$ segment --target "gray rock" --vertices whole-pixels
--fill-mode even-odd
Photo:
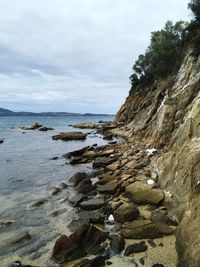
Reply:
[[[104,206],[105,204],[105,202],[103,198],[94,198],[96,199],[92,199],[84,201],[79,204],[80,208],[84,209],[85,210],[93,210],[98,209]]]
[[[78,194],[69,199],[68,201],[73,207],[77,207],[81,201],[82,201],[87,198],[86,197],[85,195],[80,193],[81,194]]]
[[[125,244],[124,238],[120,235],[113,234],[115,235],[111,235],[109,236],[110,240],[110,245],[111,249],[115,254],[119,254],[124,248]]]
[[[132,253],[138,253],[146,251],[148,247],[147,246],[145,242],[146,241],[141,241],[141,242],[129,245],[126,249],[124,255],[125,256],[127,256]]]
[[[78,172],[76,173],[70,178],[68,182],[74,186],[76,186],[82,181],[87,178],[87,174],[84,172]]]

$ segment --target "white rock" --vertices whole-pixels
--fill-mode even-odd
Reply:
[[[110,214],[108,218],[109,221],[114,221],[114,218],[112,214]]]
[[[150,156],[156,153],[158,151],[154,148],[150,149],[147,149],[146,151],[148,155],[149,156]]]
[[[154,171],[152,171],[151,174],[151,179],[156,179],[158,176],[158,174]]]
[[[148,181],[147,179],[147,184],[151,185],[156,183],[153,181],[155,180],[150,179]]]

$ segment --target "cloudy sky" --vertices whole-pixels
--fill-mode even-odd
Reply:
[[[107,113],[115,113],[126,98],[130,87],[129,78],[132,66],[138,55],[144,52],[149,43],[150,32],[162,28],[168,19],[175,21],[180,19],[187,20],[191,19],[191,15],[187,8],[188,0],[65,0],[0,0],[0,107],[8,108],[17,111],[61,111]]]

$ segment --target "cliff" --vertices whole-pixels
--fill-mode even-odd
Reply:
[[[165,201],[170,213],[179,223],[176,233],[176,245],[178,256],[178,262],[177,267],[200,267],[200,251],[199,247],[200,237],[199,231],[200,219],[200,121],[200,59],[195,60],[189,52],[185,57],[181,67],[176,76],[167,80],[157,81],[149,88],[145,88],[140,91],[132,91],[118,112],[114,122],[123,124],[115,132],[125,135],[133,142],[138,139],[143,142],[148,143],[160,151],[159,156],[153,159],[152,163],[159,174],[159,182],[161,188],[169,192],[169,197]]]

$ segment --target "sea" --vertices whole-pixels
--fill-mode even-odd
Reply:
[[[98,146],[107,144],[108,141],[104,140],[102,136],[93,130],[85,129],[80,131],[87,132],[92,132],[85,141],[71,141],[67,142],[59,141],[52,141],[52,136],[61,132],[76,131],[71,125],[84,122],[112,121],[115,116],[56,116],[48,117],[44,116],[18,117],[0,117],[0,139],[4,138],[4,143],[0,144],[0,267],[4,267],[11,266],[12,262],[18,260],[26,264],[30,264],[35,266],[48,267],[58,266],[52,263],[51,258],[52,249],[56,239],[62,234],[70,234],[70,224],[75,220],[77,215],[75,209],[72,209],[66,200],[74,193],[72,189],[68,188],[55,196],[51,196],[49,192],[49,188],[56,186],[63,182],[67,183],[69,178],[78,171],[82,171],[91,172],[91,164],[71,166],[63,156],[68,152],[82,148],[89,145],[98,144]],[[36,130],[24,131],[19,127],[33,124],[35,122],[55,129],[51,131],[43,132]],[[44,198],[49,200],[40,206],[35,208],[30,207],[33,203]],[[6,221],[13,222],[8,226],[3,228],[1,223]],[[23,242],[16,242],[20,237],[25,237]]]

